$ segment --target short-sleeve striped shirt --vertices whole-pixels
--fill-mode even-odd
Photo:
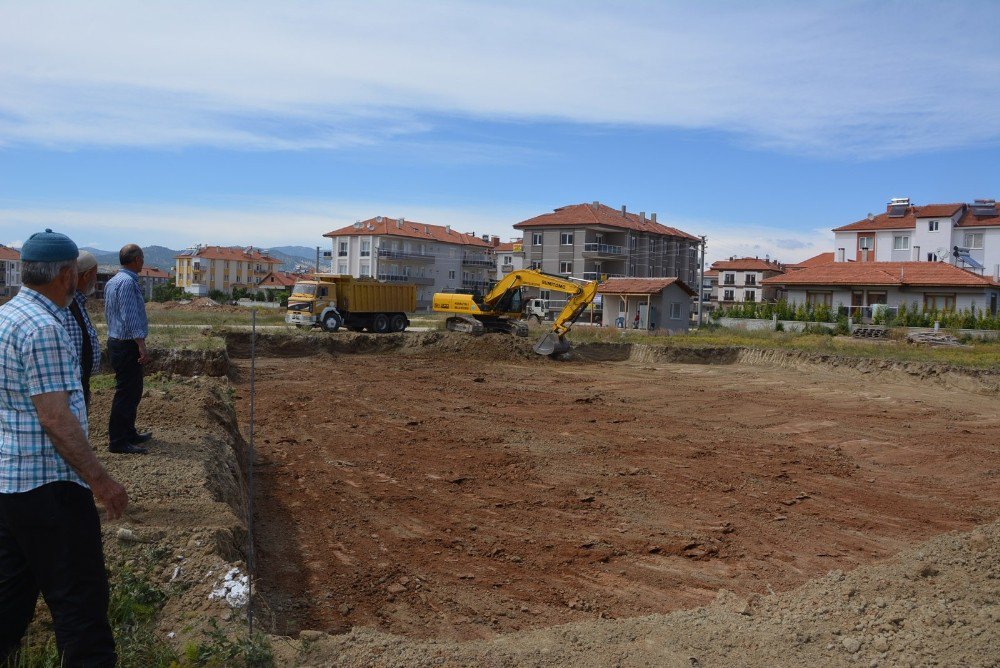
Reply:
[[[60,391],[68,392],[70,410],[80,423],[86,435],[88,430],[78,357],[63,323],[61,309],[49,299],[30,288],[23,287],[11,301],[0,307],[0,493],[26,492],[54,481],[70,481],[87,486],[59,454],[40,422],[31,396]]]
[[[123,268],[106,283],[104,292],[105,300],[105,312],[108,329],[108,337],[122,340],[146,338],[148,334],[148,324],[143,293],[136,272]]]
[[[74,298],[79,307],[91,342],[92,354],[92,364],[91,368],[93,375],[99,372],[101,360],[101,350],[98,335],[91,321],[86,308],[87,297],[82,293],[78,291]],[[69,335],[75,347],[78,357],[82,359],[84,348],[84,336],[70,308],[65,308],[63,312],[63,321]]]

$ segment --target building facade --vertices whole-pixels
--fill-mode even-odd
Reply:
[[[139,275],[140,284],[142,287],[145,299],[148,301],[152,300],[153,294],[153,290],[158,286],[166,284],[171,280],[170,274],[154,267],[146,267],[144,266]]]
[[[446,225],[442,226],[379,216],[323,234],[332,240],[332,273],[415,284],[417,289],[417,308],[430,309],[435,292],[470,291],[484,293],[491,287],[497,273],[495,248],[500,238],[482,238],[470,233],[461,233]]]
[[[253,248],[229,247],[199,245],[186,250],[175,257],[175,267],[176,285],[194,296],[206,296],[211,291],[216,290],[232,294],[233,289],[254,289],[270,273],[277,267],[281,265],[281,261],[267,255],[266,251]]]
[[[774,301],[780,298],[779,288],[773,285],[765,285],[764,280],[785,273],[784,265],[774,260],[754,258],[731,258],[727,260],[713,262],[709,271],[717,272],[715,291],[712,302],[717,305],[727,305],[736,303]]]
[[[16,250],[0,244],[0,299],[6,300],[16,295],[21,286],[21,266],[20,253]]]
[[[511,272],[525,268],[525,258],[522,239],[514,239],[506,243],[499,243],[493,247],[496,258],[496,269],[495,280],[499,281]]]
[[[995,200],[977,200],[972,203],[913,205],[908,198],[896,198],[887,203],[886,211],[835,229],[835,262],[942,262],[970,269],[982,275],[1000,275],[1000,217]],[[960,253],[956,256],[955,247],[960,247]]]

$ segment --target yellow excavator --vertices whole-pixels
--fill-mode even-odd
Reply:
[[[479,335],[490,332],[501,332],[522,336],[528,336],[528,326],[520,320],[526,301],[522,294],[522,288],[529,287],[565,293],[569,296],[565,306],[554,319],[551,329],[533,348],[536,353],[543,355],[555,355],[568,351],[570,346],[565,337],[572,325],[597,295],[598,282],[582,280],[549,274],[532,269],[514,270],[497,283],[489,293],[483,296],[458,293],[436,293],[433,298],[433,311],[452,314],[447,320],[446,325],[449,330]]]

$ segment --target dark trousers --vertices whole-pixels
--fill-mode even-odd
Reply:
[[[138,360],[139,356],[138,345],[132,340],[108,339],[109,361],[115,372],[116,380],[115,392],[110,412],[108,433],[111,449],[125,448],[137,435],[135,424],[138,406],[143,392],[143,369]]]
[[[0,494],[0,666],[13,657],[24,633],[33,618],[38,596],[40,592],[52,614],[57,646],[65,667],[102,667],[115,665],[116,657],[113,635],[108,620],[109,590],[97,511],[91,491],[73,482],[62,481],[47,484],[25,493]]]

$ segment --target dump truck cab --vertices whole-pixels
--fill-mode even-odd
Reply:
[[[300,280],[295,283],[288,301],[285,323],[301,326],[323,325],[329,331],[335,331],[344,322],[337,308],[337,296],[336,283],[328,281],[308,280]]]

